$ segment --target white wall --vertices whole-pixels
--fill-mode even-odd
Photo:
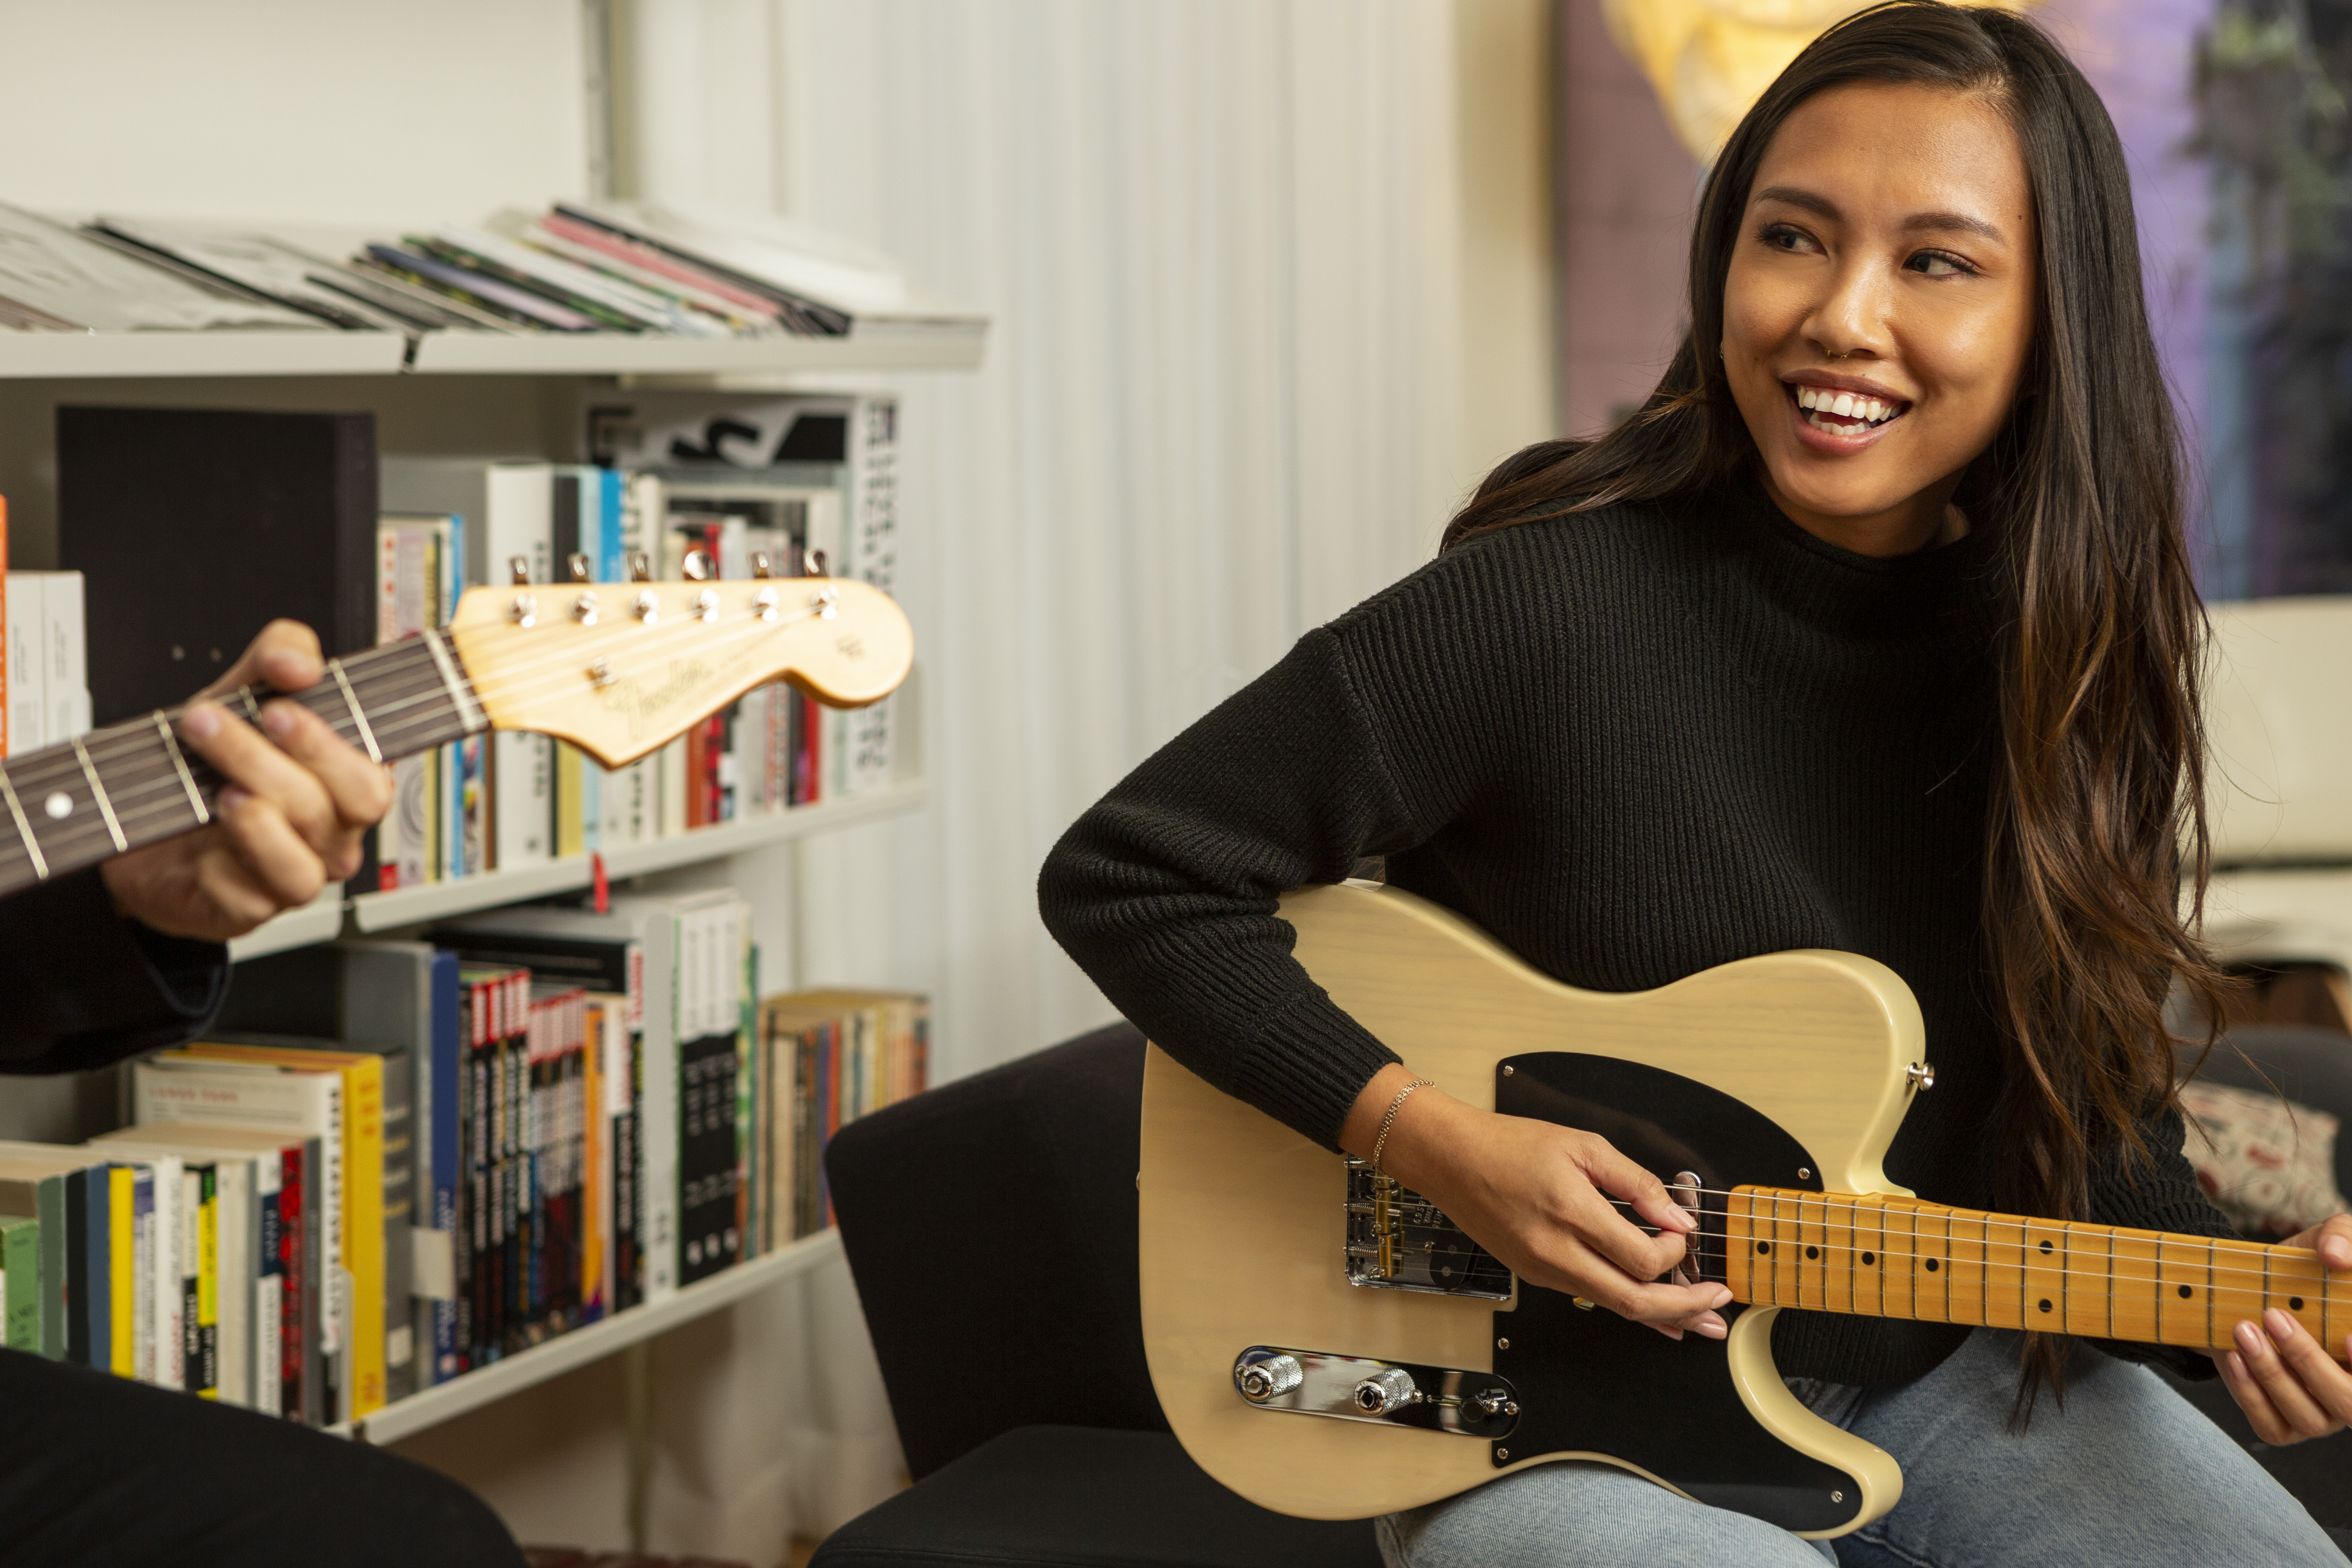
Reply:
[[[579,0],[405,0],[394,6],[323,0],[0,0],[0,202],[56,211],[267,218],[332,225],[474,221],[499,205],[583,194],[586,165]]]

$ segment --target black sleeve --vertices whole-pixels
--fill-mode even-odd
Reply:
[[[1448,558],[1333,625],[1308,634],[1278,665],[1162,748],[1078,820],[1047,858],[1040,878],[1040,909],[1050,931],[1128,1018],[1197,1075],[1329,1148],[1365,1083],[1397,1057],[1329,1000],[1292,955],[1296,931],[1276,915],[1277,896],[1305,884],[1343,880],[1360,857],[1396,854],[1422,843],[1460,811],[1486,764],[1477,742],[1454,740],[1466,700],[1458,688],[1479,679],[1483,653],[1465,657],[1417,629],[1438,624],[1490,647],[1491,639],[1459,631],[1464,617],[1430,615],[1431,577],[1457,578]],[[1409,736],[1412,755],[1400,763],[1397,738]],[[1467,726],[1485,736],[1507,725]]]
[[[226,994],[229,963],[224,945],[166,936],[117,914],[97,868],[63,876],[0,902],[0,1074],[45,1074],[89,1069],[191,1039],[209,1023]]]
[[[2240,1235],[2207,1197],[2184,1152],[2185,1126],[2179,1110],[2168,1108],[2147,1123],[2144,1130],[2150,1158],[2133,1163],[2112,1152],[2095,1161],[2091,1190],[2091,1219],[2095,1224],[2221,1238],[2235,1238]],[[2183,1348],[2094,1340],[2090,1342],[2102,1352],[2126,1361],[2159,1363],[2191,1382],[2216,1377],[2218,1371],[2208,1355]]]

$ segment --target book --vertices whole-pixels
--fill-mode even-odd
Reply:
[[[399,1048],[350,1047],[332,1041],[261,1044],[215,1039],[200,1040],[183,1049],[193,1059],[275,1068],[292,1074],[339,1078],[341,1089],[342,1175],[340,1248],[343,1268],[329,1274],[330,1284],[340,1292],[336,1313],[344,1329],[339,1346],[348,1371],[339,1381],[337,1420],[361,1420],[389,1401],[387,1354],[395,1343],[387,1337],[386,1137],[389,1080],[402,1101],[405,1060]]]
[[[176,1157],[185,1173],[209,1171],[214,1186],[211,1217],[200,1216],[194,1243],[199,1294],[196,1338],[185,1341],[207,1361],[208,1385],[221,1401],[276,1415],[284,1412],[283,1369],[289,1320],[283,1300],[289,1250],[279,1232],[284,1170],[289,1158],[299,1169],[304,1147],[279,1133],[199,1124],[165,1122],[131,1125],[92,1139],[89,1148],[124,1158]],[[299,1314],[292,1320],[299,1341]]]
[[[0,1215],[0,1270],[5,1270],[5,1289],[0,1291],[0,1310],[5,1310],[5,1342],[6,1348],[33,1354],[42,1353],[41,1226],[37,1215]]]
[[[387,644],[445,623],[456,601],[448,590],[447,562],[463,542],[460,521],[453,517],[384,514],[377,525],[377,643]],[[441,880],[448,874],[442,841],[445,799],[441,778],[450,747],[393,760],[394,796],[392,807],[375,833],[376,886],[384,889],[420,886]]]
[[[91,702],[87,676],[87,647],[83,576],[78,572],[12,572],[7,574],[6,649],[12,745],[21,752],[83,735],[91,729]]]
[[[678,921],[673,900],[647,895],[621,895],[604,915],[573,909],[520,908],[489,911],[432,929],[429,937],[480,963],[520,966],[544,983],[561,982],[599,995],[622,998],[623,1027],[608,1039],[607,1073],[629,1080],[613,1090],[614,1258],[610,1311],[672,1294],[678,1281],[678,1022],[674,1001],[677,986]]]
[[[89,648],[87,681],[97,720],[105,723],[177,705],[227,668],[266,623],[284,616],[311,626],[330,657],[357,651],[375,643],[374,531],[378,515],[373,420],[372,415],[67,405],[57,410],[58,540],[62,566],[83,573],[88,595],[119,626],[138,627],[138,635],[103,637]]]
[[[133,1120],[141,1125],[180,1122],[268,1133],[305,1147],[301,1163],[281,1166],[281,1178],[293,1177],[291,1202],[281,1185],[281,1206],[296,1211],[291,1222],[281,1214],[281,1238],[292,1224],[299,1224],[289,1289],[299,1301],[299,1363],[285,1368],[282,1408],[316,1426],[350,1418],[350,1342],[355,1331],[345,1240],[350,1218],[346,1176],[354,1141],[347,1131],[343,1072],[203,1055],[185,1047],[154,1054],[133,1064]],[[381,1168],[370,1173],[380,1195]]]
[[[466,584],[508,584],[516,560],[534,584],[551,583],[554,568],[553,465],[483,459],[394,458],[382,466],[382,498],[385,511],[450,516],[462,528]],[[457,810],[465,844],[463,873],[543,863],[552,852],[553,745],[544,735],[503,731],[459,743],[460,800]]]
[[[329,331],[315,318],[195,282],[151,265],[97,237],[14,206],[0,205],[0,297],[14,304],[6,323],[19,330],[110,331],[236,330]]]
[[[234,293],[286,308],[341,330],[405,331],[440,323],[419,321],[356,298],[342,267],[268,235],[175,220],[137,219],[101,216],[86,231],[136,248],[153,262]]]

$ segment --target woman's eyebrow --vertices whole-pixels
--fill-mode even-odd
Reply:
[[[1910,215],[1900,226],[1904,232],[1954,232],[1972,234],[1998,244],[2008,244],[2007,236],[1998,226],[1983,219],[1958,212],[1935,211]],[[1844,215],[1835,203],[1816,193],[1794,186],[1776,185],[1756,191],[1751,203],[1778,202],[1795,206],[1832,221],[1842,220]]]
[[[1906,232],[1932,231],[1969,233],[1990,240],[1997,244],[2007,244],[2007,237],[1998,226],[1983,219],[1955,212],[1926,212],[1913,215],[1905,220],[1901,227]]]

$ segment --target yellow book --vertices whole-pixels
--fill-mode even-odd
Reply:
[[[198,1279],[196,1308],[198,1332],[195,1337],[201,1365],[189,1367],[185,1383],[204,1398],[217,1400],[219,1298],[218,1262],[218,1193],[216,1170],[207,1167],[198,1176],[200,1202],[196,1229],[197,1262],[193,1271]]]
[[[127,1379],[136,1375],[133,1339],[134,1293],[134,1199],[137,1172],[128,1166],[115,1165],[108,1171],[110,1200],[110,1337],[108,1369]]]
[[[361,1419],[386,1404],[386,1324],[383,1184],[383,1058],[373,1054],[202,1042],[184,1047],[187,1055],[312,1070],[339,1070],[342,1076],[344,1157],[342,1187],[343,1264],[351,1281],[350,1335],[346,1347],[350,1368],[350,1419]]]

